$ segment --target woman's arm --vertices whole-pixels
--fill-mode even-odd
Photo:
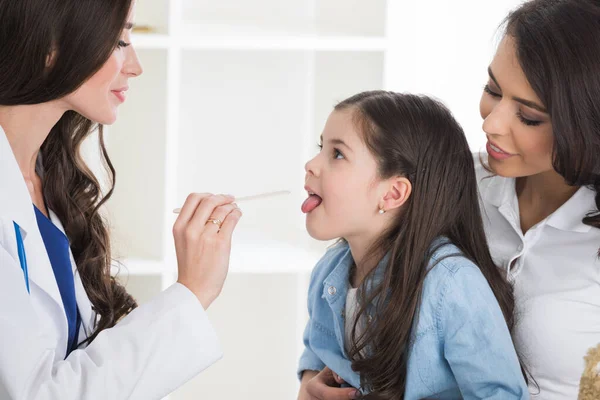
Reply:
[[[23,281],[23,274],[18,262],[0,245],[0,341],[3,345],[0,354],[0,397],[18,400],[125,399],[139,400],[158,399],[169,393],[220,358],[221,352],[218,340],[198,299],[190,290],[180,284],[175,284],[150,302],[137,308],[114,327],[101,332],[87,348],[73,351],[65,361],[54,361],[61,358],[55,354],[55,337],[48,334],[49,328],[40,322]],[[32,285],[31,291],[40,289]]]
[[[305,370],[302,373],[300,390],[299,391],[298,400],[311,400],[312,396],[308,393],[307,388],[308,382],[318,374],[318,371]]]
[[[7,250],[9,245],[0,242],[0,342],[4,346],[0,352],[0,397],[16,400],[125,399],[140,400],[159,399],[173,391],[220,358],[221,352],[217,337],[208,320],[205,309],[218,295],[227,274],[232,233],[240,215],[236,208],[230,204],[233,198],[195,194],[189,197],[174,227],[174,232],[178,261],[179,283],[175,284],[148,303],[137,308],[112,328],[102,331],[87,348],[73,351],[66,360],[62,360],[62,354],[56,354],[57,334],[63,327],[64,316],[48,308],[40,315],[43,305],[33,303],[47,301],[46,294],[32,281],[31,296],[27,291],[18,258]],[[216,225],[206,223],[210,216],[223,221],[219,231]]]
[[[298,400],[341,400],[354,399],[358,398],[359,392],[353,388],[340,388],[339,385],[345,382],[326,366],[321,372],[313,371],[305,371],[302,377],[302,383],[299,395]]]

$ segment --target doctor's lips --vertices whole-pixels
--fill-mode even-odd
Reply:
[[[125,100],[126,98],[126,94],[125,92],[130,88],[127,86],[117,89],[111,91],[119,100],[122,104]]]
[[[302,212],[306,214],[309,213],[318,207],[322,202],[322,198],[312,190],[309,186],[305,186],[305,190],[306,190],[308,194],[308,198],[305,200],[301,207]]]
[[[250,201],[258,200],[275,197],[287,195],[291,194],[291,192],[286,190],[279,191],[262,193],[254,195],[235,198],[235,203]],[[174,210],[173,209],[173,213],[178,214],[181,212],[181,208],[178,208]]]

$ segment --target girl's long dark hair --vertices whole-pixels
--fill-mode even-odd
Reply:
[[[353,109],[355,123],[369,149],[377,160],[379,177],[384,179],[396,176],[406,176],[412,184],[412,193],[394,224],[371,248],[369,253],[373,258],[389,252],[390,256],[383,281],[372,289],[372,271],[362,283],[358,316],[353,329],[353,345],[349,355],[354,370],[360,374],[363,387],[371,392],[364,397],[370,399],[403,399],[405,387],[410,336],[432,252],[432,243],[439,237],[446,237],[461,250],[464,255],[478,265],[497,299],[508,326],[512,331],[514,303],[512,287],[504,278],[490,256],[480,211],[473,157],[462,129],[445,106],[428,97],[380,91],[372,91],[356,95],[340,103],[335,110]],[[376,308],[372,322],[366,325],[363,333],[357,337],[356,330],[357,324],[373,302]]]
[[[115,49],[126,23],[131,6],[131,0],[0,0],[0,46],[2,53],[0,60],[0,106],[37,104],[59,99],[73,92],[104,65]],[[135,300],[110,276],[111,253],[108,229],[99,212],[100,207],[110,198],[113,190],[115,173],[104,146],[102,127],[73,111],[65,113],[54,127],[41,147],[37,172],[43,179],[43,195],[47,205],[57,214],[64,226],[82,282],[94,309],[100,317],[94,331],[86,341],[91,342],[102,330],[114,326],[119,319],[136,307]],[[110,180],[110,188],[104,196],[98,181],[81,157],[80,150],[83,140],[98,128],[100,141],[100,152]],[[51,54],[51,62],[48,66],[47,59]]]
[[[596,228],[600,228],[600,146],[600,20],[600,2],[589,0],[534,0],[525,3],[509,15],[506,20],[506,34],[514,38],[519,62],[529,83],[548,111],[552,124],[554,141],[553,150],[553,167],[571,186],[587,186],[596,191],[596,210],[592,210],[582,222]]]

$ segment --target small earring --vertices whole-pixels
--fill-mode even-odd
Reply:
[[[379,214],[384,214],[386,211],[382,208],[379,209]]]

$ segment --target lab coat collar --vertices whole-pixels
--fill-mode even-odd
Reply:
[[[40,235],[34,208],[30,195],[15,157],[4,131],[0,126],[0,219],[16,222],[21,229],[26,248],[29,273],[29,279],[45,292],[64,310],[63,303],[43,241]],[[85,331],[89,334],[95,325],[95,316],[78,272],[74,274],[76,299]],[[49,210],[52,222],[64,233],[64,229],[56,214]],[[72,254],[70,255],[72,267],[75,273],[76,266]]]
[[[33,206],[29,192],[7,138],[4,130],[0,126],[0,217],[16,222],[20,227],[24,240],[28,233],[38,229]]]

